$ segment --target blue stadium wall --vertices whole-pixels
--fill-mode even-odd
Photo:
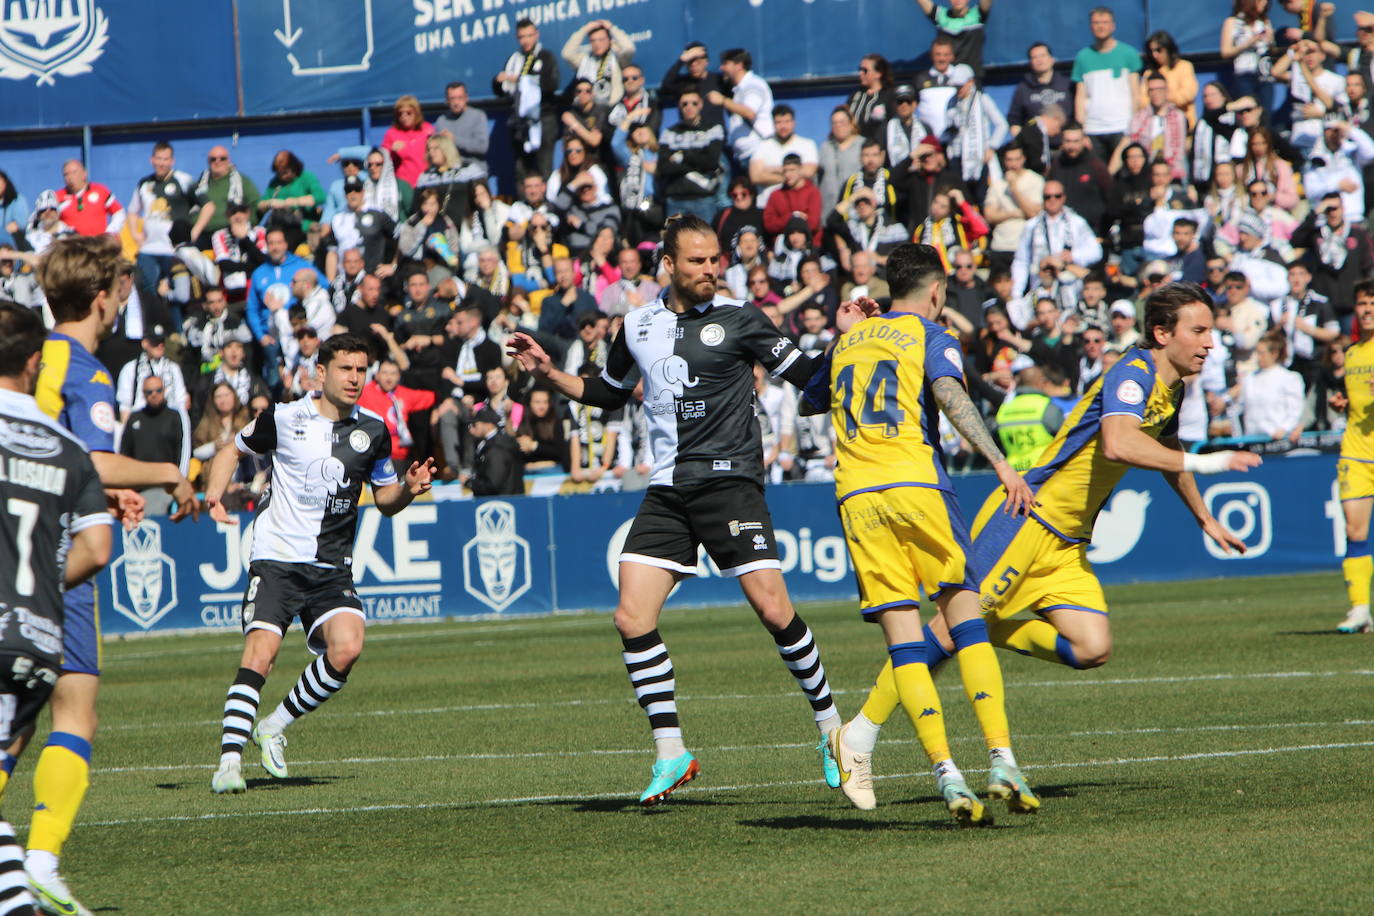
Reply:
[[[276,149],[291,148],[325,180],[333,177],[323,160],[341,145],[378,141],[387,126],[385,110],[398,95],[414,92],[426,104],[439,102],[445,83],[462,78],[481,99],[514,47],[513,22],[524,15],[540,22],[544,43],[556,51],[571,32],[589,19],[608,17],[634,35],[651,86],[692,37],[718,51],[735,45],[751,49],[757,67],[798,107],[802,133],[819,138],[828,132],[828,110],[844,98],[861,55],[875,50],[889,57],[901,72],[923,65],[933,29],[912,0],[303,0],[0,0],[0,165],[28,197],[59,182],[61,159],[86,158],[93,176],[124,198],[146,169],[150,144],[159,137],[174,140],[182,168],[198,173],[210,145],[227,143],[244,172],[263,184]],[[1062,61],[1090,40],[1086,14],[1097,0],[997,0],[987,31],[986,54],[996,97],[1005,104],[1030,40],[1049,40]],[[1118,36],[1138,47],[1154,28],[1172,31],[1185,53],[1215,55],[1220,23],[1230,10],[1230,0],[1117,0]],[[1337,2],[1337,38],[1352,39],[1354,0]],[[494,161],[504,162],[505,130],[495,130]],[[173,26],[185,43],[155,42]],[[1273,4],[1275,24],[1287,26],[1293,18]]]
[[[353,560],[354,579],[370,620],[392,621],[613,609],[616,602],[616,560],[642,496],[641,492],[415,504],[390,520],[373,507],[363,508]],[[1199,478],[1199,488],[1211,512],[1250,547],[1246,556],[1224,556],[1209,542],[1160,474],[1129,471],[1101,514],[1088,557],[1107,584],[1322,572],[1337,578],[1345,544],[1333,455],[1274,459],[1252,473]],[[117,537],[117,558],[99,580],[103,630],[109,634],[238,628],[251,542],[249,519],[237,527],[209,522],[173,524],[165,519],[145,519],[140,537]],[[793,599],[854,602],[856,590],[830,484],[791,484],[767,489],[785,576]],[[670,608],[742,603],[738,588],[702,556],[697,578],[684,582],[669,601]],[[985,474],[958,478],[955,488],[970,517],[995,484],[995,477]]]

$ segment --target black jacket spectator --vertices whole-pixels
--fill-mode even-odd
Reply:
[[[189,420],[182,411],[175,410],[162,403],[158,408],[147,406],[131,414],[120,439],[119,453],[139,461],[171,463],[184,469],[189,458],[190,440]]]
[[[1103,230],[1104,219],[1107,213],[1108,196],[1112,187],[1112,180],[1105,163],[1088,148],[1077,156],[1070,156],[1061,150],[1048,178],[1062,183],[1066,190],[1066,204],[1081,216],[1100,234]]]
[[[523,475],[524,460],[514,439],[497,429],[486,438],[477,442],[474,451],[473,475],[469,484],[475,497],[524,494]]]
[[[720,159],[725,137],[723,127],[700,117],[695,125],[682,121],[663,129],[659,141],[659,156],[656,175],[657,185],[662,195],[668,198],[699,199],[715,195],[719,178]]]
[[[1319,217],[1315,208],[1294,231],[1289,242],[1295,248],[1305,248],[1312,275],[1311,289],[1327,297],[1337,317],[1345,327],[1354,307],[1353,286],[1361,280],[1374,275],[1374,246],[1368,233],[1362,225],[1351,225],[1346,242],[1347,252],[1342,265],[1336,268],[1321,257],[1321,237],[1316,221]]]
[[[708,63],[700,78],[693,78],[690,73],[691,65],[684,64],[678,59],[674,59],[663,77],[660,89],[660,95],[664,101],[674,101],[684,92],[690,90],[698,91],[703,99],[702,119],[709,124],[724,124],[724,110],[719,106],[712,105],[706,100],[710,92],[717,91],[730,96],[729,88],[725,85],[719,72],[711,69]],[[702,53],[706,52],[705,46],[700,46]]]
[[[1037,117],[1050,105],[1057,105],[1066,112],[1073,112],[1074,86],[1068,75],[1054,70],[1048,84],[1040,82],[1033,72],[1027,71],[1014,91],[1008,114],[1008,123],[1013,126],[1025,127],[1031,119]]]

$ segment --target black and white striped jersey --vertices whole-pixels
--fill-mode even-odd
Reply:
[[[112,523],[101,482],[83,443],[43,413],[32,397],[0,389],[0,570],[0,652],[29,656],[56,665],[61,661],[63,614],[62,585],[68,536],[95,525]]]
[[[753,363],[759,362],[769,371],[801,387],[811,377],[812,362],[756,308],[740,300],[719,296],[680,315],[667,308],[663,297],[629,312],[608,356],[602,379],[619,390],[631,390],[642,376],[653,464],[650,485],[691,485],[725,477],[743,477],[763,484],[761,439],[754,394]]]
[[[399,482],[391,460],[391,440],[383,418],[359,406],[337,423],[320,414],[318,391],[296,401],[268,408],[237,435],[236,444],[242,453],[273,456],[272,480],[256,514],[251,559],[301,563],[340,568],[350,567],[359,501],[365,481],[376,487]]]

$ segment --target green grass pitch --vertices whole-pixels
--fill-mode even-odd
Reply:
[[[995,828],[959,829],[946,817],[910,725],[900,713],[889,725],[875,755],[879,808],[859,813],[820,782],[810,710],[747,607],[668,612],[660,626],[675,661],[685,737],[703,764],[703,777],[651,812],[634,805],[652,762],[647,726],[632,697],[608,616],[600,615],[376,627],[346,690],[289,732],[291,779],[276,783],[246,754],[247,795],[212,795],[222,700],[239,655],[237,635],[141,639],[109,644],[91,791],[63,861],[76,894],[96,912],[131,914],[497,912],[1302,912],[1367,911],[1369,775],[1374,754],[1374,639],[1329,633],[1345,609],[1339,574],[1110,588],[1117,651],[1107,667],[1082,673],[1001,652],[1017,754],[1045,803],[1039,815],[1013,818],[998,804]],[[843,604],[804,606],[846,718],[854,714],[883,657],[880,633]],[[976,787],[986,762],[976,726],[953,669],[939,677],[955,755]],[[279,701],[308,658],[294,632],[264,693],[264,713]],[[10,819],[23,829],[31,799],[32,756],[21,763],[6,799]]]

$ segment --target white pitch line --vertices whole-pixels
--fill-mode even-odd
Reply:
[[[200,822],[238,818],[354,814],[385,811],[416,811],[440,808],[454,809],[492,807],[543,802],[572,802],[623,798],[629,800],[623,792],[611,793],[561,794],[490,799],[468,802],[399,803],[335,808],[319,807],[249,812],[212,812],[195,815],[170,815],[82,822],[82,828],[122,826],[156,823]],[[1029,770],[1043,770],[1096,767],[1256,756],[1374,747],[1374,741],[1300,745],[1254,749],[1244,749],[1183,754],[1054,763],[1023,767]],[[786,780],[780,781],[713,786],[688,786],[678,790],[679,794],[709,794],[771,788],[816,785],[816,780]],[[874,777],[880,779],[929,778],[930,773],[924,772],[889,774]],[[984,769],[969,769],[964,772],[984,772]]]
[[[1105,679],[1062,679],[1039,681],[1012,681],[1005,684],[1008,691],[1033,688],[1084,688],[1243,680],[1292,679],[1374,675],[1374,670],[1356,669],[1345,671],[1302,671],[1236,674],[1222,673],[1198,675]],[[489,703],[406,709],[359,710],[344,713],[326,712],[325,717],[350,718],[421,715],[614,705],[635,705],[632,695],[619,698],[604,698],[516,703]],[[104,732],[194,727],[198,728],[220,724],[221,719],[206,720],[180,720],[172,722],[115,724],[101,727]],[[760,694],[688,695],[678,697],[678,702],[737,701],[767,700],[797,696],[794,691]],[[865,689],[835,689],[831,693],[840,696],[868,693]],[[961,692],[957,687],[947,685],[941,689],[949,694]]]
[[[355,757],[292,761],[292,766],[325,766],[497,760],[524,760],[636,755],[648,753],[648,749],[642,746],[633,748],[490,753]],[[1018,735],[1017,740],[1069,739],[1079,737],[1131,736],[1161,734],[1180,734],[1217,731],[1242,732],[1266,730],[1359,727],[1374,725],[1374,720],[1346,720],[1337,722],[1300,722],[1140,728]],[[110,767],[91,770],[96,774],[121,774],[216,769],[217,763],[184,764]],[[814,750],[812,743],[779,743],[771,744],[730,745],[698,748],[698,753],[717,753],[805,749]],[[884,746],[914,745],[918,742],[913,738],[883,738]],[[952,738],[953,742],[981,743],[984,739],[977,736]]]

